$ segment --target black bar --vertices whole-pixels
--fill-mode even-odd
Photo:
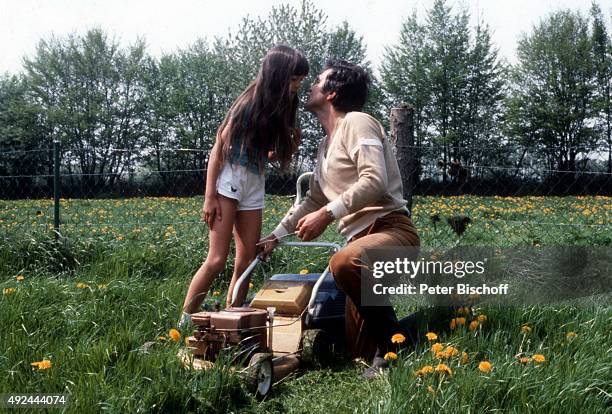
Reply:
[[[60,194],[61,190],[60,181],[60,143],[57,139],[53,142],[54,160],[54,231],[57,239],[60,235]]]

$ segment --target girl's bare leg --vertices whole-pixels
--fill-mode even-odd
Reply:
[[[241,275],[255,257],[256,253],[256,244],[259,240],[261,235],[262,217],[262,210],[251,210],[237,211],[234,226],[234,235],[236,251],[233,276],[230,285],[226,302],[228,307],[232,306],[242,306],[248,292],[248,283],[243,283],[240,287],[235,304],[231,304],[232,293],[236,282]]]
[[[232,236],[232,230],[236,216],[236,200],[220,195],[218,195],[221,206],[222,214],[222,220],[219,220],[215,217],[213,226],[209,233],[209,250],[205,261],[197,271],[193,277],[184,301],[183,311],[190,314],[198,311],[199,307],[215,278],[224,268],[228,254]]]

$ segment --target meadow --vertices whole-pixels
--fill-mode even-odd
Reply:
[[[475,307],[469,315],[457,313],[453,328],[424,327],[416,345],[398,350],[392,371],[375,381],[362,381],[363,362],[343,359],[295,374],[276,384],[271,395],[262,402],[251,397],[227,364],[218,364],[209,372],[195,372],[182,368],[176,356],[186,333],[174,338],[168,332],[175,327],[189,279],[206,253],[207,229],[199,220],[202,197],[101,200],[61,200],[62,238],[57,242],[51,233],[53,205],[51,200],[0,201],[0,326],[0,393],[69,393],[71,400],[64,412],[251,412],[255,413],[370,412],[388,413],[407,412],[610,412],[612,405],[612,309],[607,305],[528,307]],[[454,244],[508,247],[565,245],[612,246],[612,197],[486,197],[464,196],[458,197],[416,197],[413,215],[424,247],[445,247]],[[254,274],[253,291],[272,273],[321,270],[328,253],[283,249]],[[266,201],[264,234],[274,228],[294,199],[269,195]],[[231,263],[213,285],[208,302],[224,299],[231,268]],[[446,222],[446,217],[465,215],[472,220],[464,234],[458,237]],[[321,238],[330,241],[342,241],[331,228]],[[418,309],[401,309],[397,310],[401,317]],[[155,343],[149,349],[141,347],[146,341]]]

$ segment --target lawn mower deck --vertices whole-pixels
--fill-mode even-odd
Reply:
[[[188,340],[188,351],[181,354],[184,363],[196,369],[209,369],[221,354],[230,355],[230,361],[246,381],[247,388],[259,397],[263,397],[269,393],[272,385],[300,367],[312,364],[323,354],[342,348],[344,339],[344,323],[345,295],[336,286],[328,267],[323,273],[297,274],[277,274],[268,279],[247,306],[229,308],[216,312],[201,312],[191,315],[195,330]],[[281,244],[281,246],[308,247],[325,247],[335,251],[340,249],[339,245],[331,243],[295,242]],[[260,259],[255,259],[237,282],[234,292],[238,291],[242,283],[248,283],[249,277]]]

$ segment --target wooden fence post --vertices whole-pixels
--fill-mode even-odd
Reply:
[[[416,175],[417,171],[415,159],[414,155],[416,150],[414,147],[414,109],[405,105],[403,105],[398,108],[392,108],[390,115],[391,140],[395,148],[397,158],[402,179],[404,197],[407,201],[407,208],[412,211],[413,192],[416,184],[417,179]]]

